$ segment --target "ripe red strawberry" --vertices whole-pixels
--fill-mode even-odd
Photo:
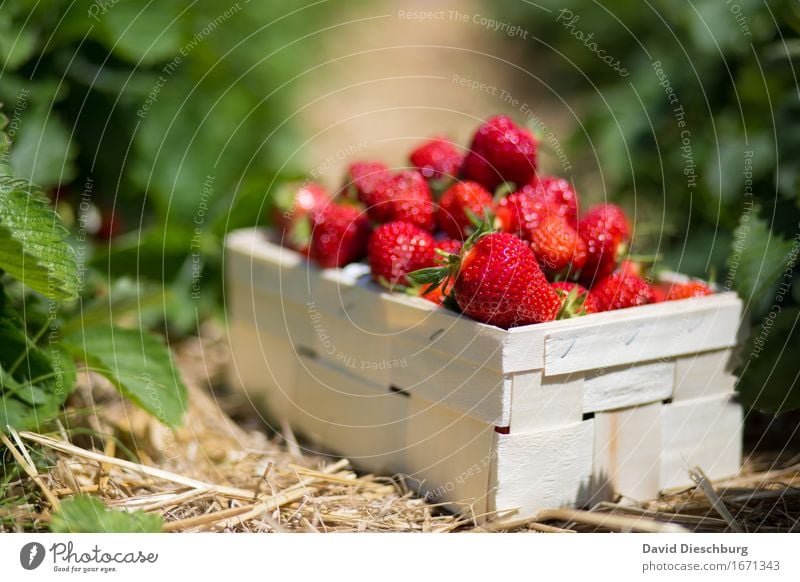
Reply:
[[[446,253],[453,254],[459,254],[461,250],[463,245],[462,241],[455,239],[444,239],[435,242],[434,247]]]
[[[622,261],[621,260],[618,270],[623,273],[635,275],[641,277],[644,273],[644,265],[640,262],[628,259],[626,259]]]
[[[667,300],[668,288],[663,284],[657,284],[652,286],[653,294],[653,303],[659,303],[663,302]]]
[[[462,312],[479,321],[505,328],[553,320],[561,306],[561,302],[555,290],[551,288],[528,245],[516,236],[506,233],[487,233],[483,230],[470,237],[459,256],[451,256],[445,266],[422,269],[407,276],[418,285],[447,285],[454,279],[452,295]]]
[[[454,279],[450,279],[443,285],[437,286],[431,289],[429,285],[424,285],[416,287],[415,288],[419,297],[421,297],[436,304],[441,305],[451,291],[454,283]]]
[[[587,259],[587,245],[565,218],[556,214],[548,214],[543,218],[538,227],[531,232],[530,244],[532,249],[545,273],[554,275],[564,272],[576,273],[582,269]]]
[[[544,217],[553,212],[541,196],[532,193],[531,189],[523,189],[501,199],[495,206],[494,210],[497,226],[504,232],[514,234],[526,240],[531,240],[532,234],[538,227]]]
[[[492,195],[476,182],[466,181],[457,183],[445,191],[439,202],[440,206],[436,214],[437,223],[440,229],[448,236],[454,239],[462,239],[469,235],[475,229],[467,211],[471,212],[475,216],[482,219],[493,202]]]
[[[94,235],[98,239],[102,241],[108,241],[120,235],[124,230],[125,224],[122,216],[120,212],[116,212],[111,208],[99,209],[100,216],[100,220]]]
[[[388,167],[383,163],[376,161],[361,161],[353,163],[349,166],[346,178],[345,191],[349,193],[349,197],[353,199],[357,199],[368,207],[372,205],[372,196],[379,185],[389,180],[392,174]]]
[[[562,306],[558,318],[561,319],[593,313],[601,311],[593,295],[584,287],[577,283],[564,281],[552,283],[551,286],[555,289],[562,301]]]
[[[684,283],[676,283],[669,285],[665,285],[666,289],[665,301],[669,301],[707,296],[713,294],[713,290],[705,283],[700,281],[691,281]]]
[[[373,279],[393,289],[396,285],[410,285],[406,277],[409,272],[434,265],[434,240],[429,232],[407,222],[394,221],[380,226],[370,236],[368,246],[368,259]]]
[[[587,285],[604,278],[613,272],[616,268],[619,256],[624,250],[624,245],[630,241],[630,229],[626,215],[620,207],[612,204],[601,204],[593,208],[579,221],[578,232],[587,245],[588,257],[580,276],[580,281]]]
[[[479,321],[504,328],[554,320],[561,305],[558,295],[550,286],[528,245],[516,236],[506,233],[492,233],[481,237],[463,252],[453,289],[455,300],[464,313]]]
[[[551,208],[555,209],[556,213],[565,218],[573,228],[577,227],[578,219],[578,198],[570,182],[566,179],[555,176],[545,176],[541,177],[535,177],[529,187],[535,192],[541,195]]]
[[[316,209],[311,215],[311,241],[308,255],[324,268],[333,267],[340,267],[360,259],[365,255],[370,231],[370,225],[366,215],[357,208],[349,205],[329,204]]]
[[[637,276],[618,272],[610,275],[597,282],[591,289],[590,294],[601,311],[605,311],[626,308],[654,302],[655,296],[652,287],[645,281]]]
[[[507,116],[499,115],[489,119],[479,127],[473,138],[471,146],[464,163],[464,173],[467,178],[478,182],[491,191],[504,181],[512,182],[518,186],[528,184],[535,174],[537,142],[532,134],[526,129],[518,126]]]
[[[441,137],[434,137],[415,149],[410,155],[410,161],[423,175],[427,179],[455,178],[459,173],[463,164],[464,156],[454,144],[445,138]]]
[[[331,199],[327,190],[322,186],[313,182],[304,182],[300,184],[288,184],[278,189],[275,195],[273,213],[273,220],[276,226],[282,233],[283,244],[307,255],[310,238],[310,226],[309,217],[314,210],[329,203]]]
[[[369,197],[370,203],[367,208],[368,215],[373,221],[381,224],[393,221],[403,221],[412,223],[426,230],[431,231],[434,225],[433,202],[428,184],[419,172],[415,171],[404,171],[394,175],[389,179],[378,184],[375,189]]]

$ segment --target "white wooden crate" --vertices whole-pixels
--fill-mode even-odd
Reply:
[[[276,420],[287,420],[313,448],[347,456],[357,467],[380,474],[404,473],[423,495],[477,515],[517,508],[517,516],[560,505],[580,506],[621,495],[623,500],[653,498],[661,488],[689,485],[688,467],[698,465],[713,479],[736,474],[741,458],[741,407],[732,400],[735,382],[730,367],[742,310],[741,301],[732,293],[658,304],[506,330],[473,321],[418,298],[388,293],[371,283],[365,265],[322,271],[295,253],[272,243],[264,231],[247,229],[229,234],[226,244],[226,293],[232,361],[230,379]]]

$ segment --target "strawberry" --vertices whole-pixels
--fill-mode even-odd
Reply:
[[[637,306],[654,302],[655,295],[651,286],[640,277],[624,273],[616,272],[598,281],[591,289],[590,294],[601,311],[606,311]]]
[[[624,259],[626,260],[621,261],[619,265],[618,270],[623,273],[635,275],[641,277],[643,276],[645,270],[644,265],[640,262],[629,259]]]
[[[660,303],[666,301],[668,293],[668,288],[663,284],[652,285],[653,295],[653,303]]]
[[[492,205],[492,195],[476,182],[466,181],[457,183],[446,190],[439,202],[440,206],[436,214],[437,223],[440,229],[448,236],[454,239],[463,239],[475,229],[468,213],[483,219],[487,211]]]
[[[596,300],[585,287],[577,283],[564,281],[552,283],[551,287],[555,289],[562,301],[562,306],[557,319],[563,319],[597,312],[601,311],[598,306]]]
[[[612,204],[601,204],[593,208],[579,221],[578,232],[587,245],[588,256],[580,277],[581,282],[587,285],[604,278],[615,270],[619,257],[625,249],[625,245],[630,241],[630,228],[624,212],[620,207]]]
[[[391,289],[398,285],[408,286],[409,282],[406,278],[407,273],[423,268],[433,266],[435,253],[434,240],[430,233],[412,224],[405,222],[395,221],[379,226],[370,236],[368,246],[368,259],[373,279]]]
[[[452,142],[442,137],[434,137],[421,145],[410,154],[410,161],[422,174],[427,179],[438,180],[442,178],[455,178],[460,172],[464,157]]]
[[[464,161],[464,173],[467,178],[478,182],[491,191],[504,181],[512,182],[518,186],[528,184],[535,174],[537,142],[532,134],[526,129],[518,126],[507,116],[499,115],[489,119],[479,127],[473,138],[470,150]]]
[[[495,232],[487,234],[482,230],[469,238],[459,256],[450,256],[447,266],[424,269],[411,274],[409,278],[419,284],[446,285],[454,278],[453,296],[460,309],[467,315],[479,321],[505,328],[553,320],[561,306],[561,302],[555,290],[551,288],[528,245],[513,234]]]
[[[462,248],[463,244],[461,240],[453,239],[445,239],[434,242],[434,248],[439,250],[445,253],[452,254],[459,254]]]
[[[365,255],[370,231],[370,225],[366,215],[356,207],[348,205],[329,204],[311,212],[311,240],[309,250],[309,256],[317,262],[322,268],[340,267],[360,259]]]
[[[273,219],[276,227],[282,231],[282,239],[285,245],[307,255],[311,231],[309,219],[310,215],[315,209],[329,203],[331,199],[330,195],[324,187],[314,182],[304,182],[300,184],[289,184],[282,187],[275,194],[273,213]]]
[[[452,289],[454,282],[451,278],[445,285],[437,286],[431,289],[430,285],[423,285],[415,288],[419,297],[421,297],[436,304],[441,305],[445,300]]]
[[[713,294],[713,290],[705,283],[701,281],[691,281],[684,283],[676,283],[669,285],[665,285],[666,289],[664,300],[669,301],[701,297]]]
[[[379,184],[370,197],[371,203],[366,210],[373,221],[381,224],[393,221],[403,221],[412,223],[426,230],[431,231],[434,225],[433,202],[428,185],[420,173],[415,171],[404,171],[394,175],[388,180]]]
[[[535,230],[531,232],[530,244],[532,249],[545,273],[554,275],[564,272],[576,272],[582,269],[587,259],[587,245],[565,218],[556,214],[546,214]]]
[[[363,161],[359,162],[355,162],[349,166],[346,178],[345,189],[349,198],[359,200],[368,207],[372,205],[372,196],[379,185],[387,181],[391,178],[391,172],[385,164],[375,161]]]
[[[555,210],[557,214],[566,218],[569,223],[573,228],[577,228],[578,218],[578,198],[570,182],[566,179],[554,176],[544,176],[542,177],[535,177],[530,187],[534,192],[542,196],[549,206]]]
[[[522,189],[503,198],[495,205],[494,212],[497,226],[504,232],[514,234],[526,240],[531,240],[532,234],[545,216],[553,212],[541,196],[533,193],[531,189]]]
[[[120,212],[115,212],[112,208],[100,209],[100,221],[94,234],[96,238],[102,241],[108,241],[118,236],[123,232],[125,223]]]

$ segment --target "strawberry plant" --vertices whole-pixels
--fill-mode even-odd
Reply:
[[[0,431],[6,432],[8,428],[46,430],[57,417],[76,384],[78,367],[106,377],[129,400],[154,415],[169,427],[180,424],[186,405],[186,389],[173,366],[169,351],[159,338],[141,329],[122,328],[102,318],[82,318],[84,305],[89,314],[93,313],[93,303],[86,298],[74,251],[66,241],[68,232],[40,189],[29,182],[11,176],[7,164],[0,167]]]

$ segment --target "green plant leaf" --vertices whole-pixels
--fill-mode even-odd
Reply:
[[[733,281],[735,288],[745,301],[761,298],[764,294],[775,282],[787,263],[792,246],[791,241],[787,241],[778,234],[771,231],[768,222],[759,216],[759,207],[755,206],[751,212],[743,214],[740,218],[739,225],[734,232],[731,253],[728,258],[729,276]]]
[[[71,132],[54,111],[43,107],[32,107],[25,113],[25,119],[18,134],[14,139],[9,159],[15,175],[46,187],[69,183],[75,176],[76,170],[75,161],[77,149],[72,142]]]
[[[126,398],[150,413],[167,426],[174,427],[181,423],[187,401],[186,388],[172,362],[170,352],[158,337],[141,330],[128,329],[111,326],[99,325],[66,335],[62,342],[64,349],[74,357],[85,362],[92,370],[108,378]]]
[[[124,511],[107,509],[101,501],[88,495],[77,495],[62,502],[60,511],[53,513],[50,528],[53,533],[152,533],[161,532],[163,525],[163,521],[160,516],[138,511],[128,512]]]
[[[49,206],[46,200],[30,183],[7,176],[0,176],[0,267],[27,286],[51,299],[70,299],[76,297],[79,284],[77,266],[72,248],[64,241],[67,232],[57,215]]]
[[[74,363],[70,356],[62,352],[58,344],[50,344],[44,347],[37,346],[28,336],[21,318],[8,304],[8,297],[0,288],[0,375],[0,430],[5,431],[7,425],[19,429],[39,429],[57,415],[61,406],[74,388],[76,377]]]
[[[800,309],[794,308],[782,310],[774,317],[768,315],[751,330],[749,345],[749,357],[738,386],[742,402],[752,407],[769,412],[784,412],[800,408],[800,374],[795,357],[800,349]]]

